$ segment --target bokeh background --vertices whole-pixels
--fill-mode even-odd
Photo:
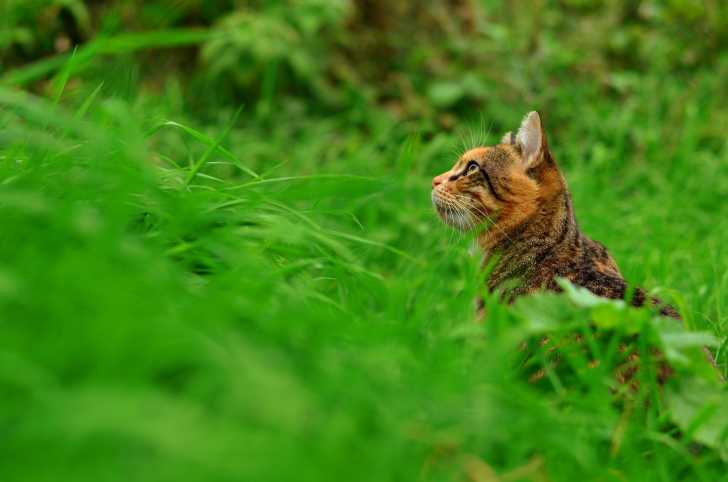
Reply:
[[[512,0],[260,0],[4,0],[0,1],[0,475],[2,481],[233,480],[711,481],[727,480],[728,393],[710,380],[699,348],[708,344],[722,373],[728,373],[728,3],[720,0]],[[596,302],[581,292],[537,297],[514,309],[490,298],[488,323],[473,324],[473,300],[483,286],[476,257],[468,255],[469,236],[451,232],[436,219],[429,203],[430,178],[448,168],[464,148],[497,140],[532,109],[541,112],[554,156],[567,177],[582,230],[609,246],[628,281],[675,303],[686,321],[678,328],[644,312]],[[663,349],[680,374],[663,390],[652,386],[648,360],[637,396],[613,386],[619,344],[639,331],[643,355],[650,345]],[[552,353],[535,343],[530,361],[516,347],[545,334],[565,341],[576,330],[586,336],[588,349],[564,346],[559,368],[548,362]],[[541,384],[527,383],[529,370],[548,369]],[[591,339],[586,322],[601,327],[605,335]]]

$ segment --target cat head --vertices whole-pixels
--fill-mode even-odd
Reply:
[[[520,223],[536,211],[543,200],[566,188],[549,151],[545,133],[538,112],[530,112],[525,116],[517,133],[508,132],[497,145],[470,149],[462,155],[448,171],[433,178],[431,198],[438,214],[445,223],[461,231],[466,231],[479,227],[486,227],[488,231],[504,231]]]

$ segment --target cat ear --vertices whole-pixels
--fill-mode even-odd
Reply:
[[[502,144],[506,144],[511,145],[515,143],[515,136],[512,131],[507,131],[501,139],[500,143]]]
[[[526,167],[529,168],[540,162],[546,149],[546,140],[539,114],[533,110],[525,116],[516,137],[516,143],[520,148]]]

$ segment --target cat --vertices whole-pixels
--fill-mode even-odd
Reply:
[[[497,145],[470,149],[461,156],[450,170],[433,178],[431,197],[437,213],[444,223],[462,232],[481,228],[476,239],[483,256],[482,265],[492,267],[486,286],[490,292],[500,292],[505,301],[511,303],[518,297],[541,290],[562,291],[556,279],[565,278],[575,285],[583,287],[598,296],[611,299],[623,299],[627,296],[633,306],[653,305],[664,316],[681,319],[679,312],[637,287],[629,296],[628,287],[615,261],[604,245],[587,237],[578,227],[566,182],[549,149],[546,134],[538,112],[530,112],[525,116],[517,133],[508,132]],[[481,318],[484,310],[483,299],[479,296],[477,309]]]
[[[472,148],[462,155],[450,170],[434,178],[432,182],[432,200],[438,214],[445,223],[461,231],[484,227],[477,237],[477,244],[484,254],[483,266],[496,259],[487,283],[490,291],[502,290],[507,302],[540,289],[560,291],[556,279],[561,277],[602,297],[622,300],[627,292],[627,285],[616,263],[604,245],[587,237],[579,230],[566,182],[549,150],[546,135],[538,112],[530,112],[525,117],[516,135],[509,131],[496,146]],[[641,306],[648,300],[659,305],[657,298],[649,298],[642,289],[636,288],[631,299],[632,305]],[[680,318],[674,307],[660,304],[659,309],[664,316]]]

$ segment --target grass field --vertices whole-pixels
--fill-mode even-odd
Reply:
[[[413,92],[366,83],[330,86],[318,60],[325,45],[312,41],[277,62],[262,62],[257,47],[230,33],[245,14],[230,13],[209,29],[162,25],[163,29],[110,34],[81,42],[75,53],[25,59],[7,54],[0,81],[0,477],[7,481],[236,480],[710,481],[728,480],[728,393],[702,361],[701,347],[708,344],[722,373],[728,376],[728,99],[726,50],[720,42],[693,66],[656,54],[653,63],[602,72],[591,63],[604,46],[588,44],[576,61],[557,43],[555,20],[543,26],[541,56],[508,61],[495,78],[485,65],[473,74],[459,56],[444,75],[467,80],[432,80],[405,62],[396,68],[412,77]],[[478,258],[467,254],[472,239],[443,227],[430,206],[430,179],[448,168],[464,146],[495,142],[532,108],[541,111],[554,155],[567,177],[581,229],[609,247],[630,284],[643,287],[680,307],[685,327],[569,288],[564,295],[540,295],[507,307],[482,291]],[[678,373],[663,390],[651,383],[656,364],[645,357],[639,390],[613,389],[620,343],[638,333],[637,350],[662,349]],[[344,15],[332,2],[308,2],[310,12],[290,24],[330,28]],[[547,333],[562,345],[563,364],[553,368],[535,340]],[[290,20],[260,6],[255,25],[271,36]],[[501,57],[512,37],[522,26],[494,33],[483,55]],[[489,315],[484,324],[474,323],[473,299],[486,295]],[[538,384],[527,383],[528,372],[545,365],[548,375]],[[249,69],[231,73],[224,62],[249,62]],[[644,42],[671,35],[651,26]],[[17,32],[23,29],[22,2],[16,3]],[[585,335],[584,346],[567,343],[573,332]],[[535,356],[524,364],[523,342],[531,345]],[[192,74],[187,49],[200,49]],[[613,86],[605,88],[597,78],[608,73]]]

